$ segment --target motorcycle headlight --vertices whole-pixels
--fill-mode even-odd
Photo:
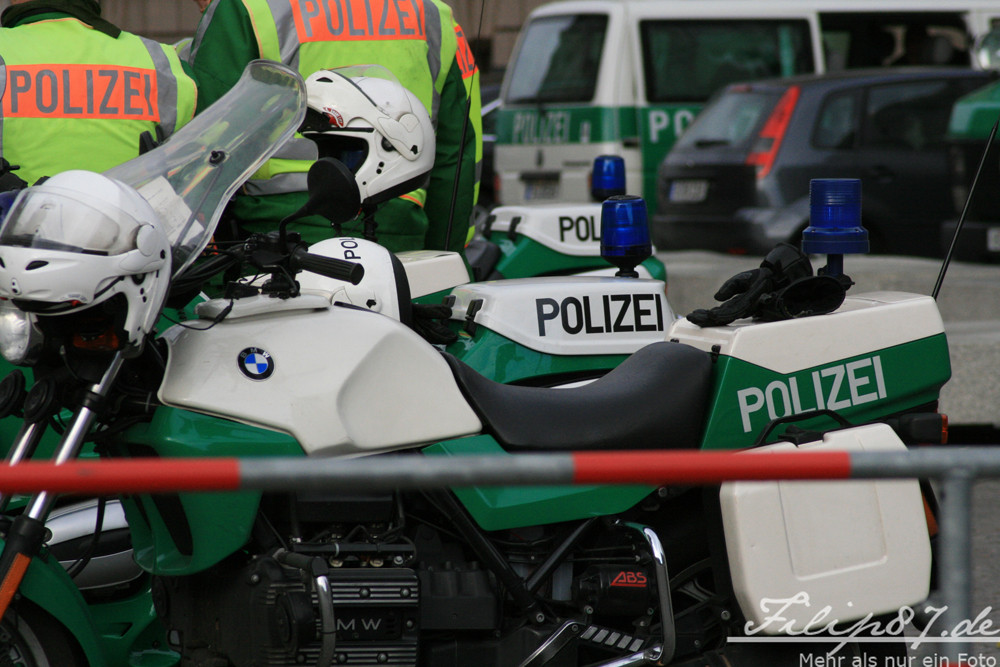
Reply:
[[[43,335],[36,323],[36,315],[32,313],[26,313],[9,302],[0,302],[0,354],[10,363],[16,365],[29,365],[36,361],[43,342]]]

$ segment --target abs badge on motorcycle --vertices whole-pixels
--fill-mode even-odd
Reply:
[[[241,351],[238,357],[238,364],[240,369],[244,375],[253,380],[263,380],[268,378],[272,375],[275,366],[274,362],[269,353],[259,348],[254,347],[250,347]]]

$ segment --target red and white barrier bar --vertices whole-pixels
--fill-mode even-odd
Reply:
[[[49,462],[28,461],[12,466],[0,466],[0,493],[52,492],[97,494],[190,491],[326,489],[358,490],[478,486],[590,484],[709,484],[732,480],[761,480],[943,477],[965,469],[971,477],[1000,476],[1000,449],[949,447],[911,450],[904,452],[792,452],[750,456],[730,451],[634,451],[444,457],[409,454],[352,459],[282,458],[238,458],[77,460],[59,465]]]

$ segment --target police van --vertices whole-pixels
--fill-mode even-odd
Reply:
[[[501,89],[502,106],[498,114],[495,171],[496,200],[505,205],[559,201],[580,202],[590,200],[589,182],[594,156],[620,154],[625,160],[628,192],[643,195],[653,207],[656,169],[676,139],[715,90],[731,82],[851,68],[911,64],[952,64],[970,67],[974,40],[1000,21],[1000,0],[688,0],[558,0],[533,10],[519,34]]]

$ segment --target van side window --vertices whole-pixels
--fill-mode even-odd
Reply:
[[[845,93],[837,93],[829,96],[824,100],[822,108],[818,116],[813,136],[813,143],[817,148],[836,149],[848,149],[853,147],[856,141],[858,133],[858,119],[859,95],[857,91],[850,91]]]
[[[868,147],[887,148],[916,151],[926,149],[940,142],[946,132],[952,105],[959,92],[948,81],[933,81],[874,86],[869,91],[865,114],[864,146]]]
[[[594,97],[608,19],[606,15],[584,14],[580,15],[545,17],[532,21],[527,27],[511,72],[509,89],[506,94],[506,103],[590,102]]]
[[[872,11],[868,12],[844,11],[821,12],[819,16],[822,31],[828,71],[856,68],[909,65],[970,65],[970,40],[963,15],[964,10],[947,11],[948,3],[941,3],[942,11]]]
[[[808,21],[802,20],[669,20],[644,20],[640,24],[646,95],[649,102],[703,102],[717,89],[730,83],[813,72],[814,66]]]

